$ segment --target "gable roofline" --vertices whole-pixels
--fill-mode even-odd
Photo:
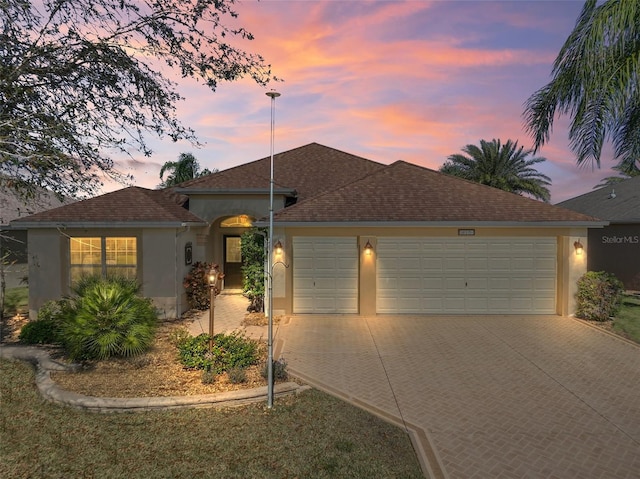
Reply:
[[[110,229],[139,228],[155,229],[164,228],[199,227],[208,225],[205,221],[191,222],[172,222],[168,221],[164,222],[159,221],[137,222],[65,222],[67,223],[53,221],[49,222],[43,221],[37,222],[22,222],[18,225],[11,225],[10,229],[87,229],[91,228]]]
[[[194,225],[207,224],[204,220],[177,204],[170,191],[160,190],[152,190],[136,186],[132,186],[71,204],[48,210],[12,221],[11,225],[22,228],[81,227],[103,227],[107,228],[140,227],[154,228],[165,227],[180,227],[184,225]]]
[[[612,224],[635,224],[640,223],[640,175],[583,194],[559,203],[558,206],[582,213],[600,217],[607,220]]]
[[[591,225],[598,228],[606,223],[602,220],[567,209],[435,171],[424,167],[403,161],[397,161],[385,167],[337,188],[279,211],[274,218],[278,225],[309,224],[315,223],[360,225],[369,224],[429,224],[456,225],[460,224],[509,225],[517,226],[528,225],[578,226]]]
[[[300,200],[312,197],[350,182],[371,172],[385,167],[384,164],[313,142],[309,144],[274,154],[274,187],[283,194],[290,194]],[[236,192],[241,194],[245,191],[266,191],[270,190],[271,172],[271,157],[267,156],[260,159],[248,162],[176,185],[176,191],[183,195],[196,194],[205,194],[229,191]]]

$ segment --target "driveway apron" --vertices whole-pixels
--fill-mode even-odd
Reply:
[[[640,347],[573,319],[555,316],[438,317],[388,316],[294,316],[289,323],[278,329],[278,339],[282,341],[281,354],[287,361],[291,370],[316,385],[418,432],[426,440],[417,444],[426,473],[434,477],[465,478],[638,478],[640,469]]]

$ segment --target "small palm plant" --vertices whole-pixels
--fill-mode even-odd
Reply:
[[[150,300],[138,296],[140,286],[134,281],[118,277],[103,279],[96,277],[88,277],[79,281],[74,288],[75,295],[70,302],[71,306],[63,319],[61,329],[61,340],[71,359],[105,359],[116,356],[127,357],[138,355],[149,349],[153,342],[157,320],[157,313]]]

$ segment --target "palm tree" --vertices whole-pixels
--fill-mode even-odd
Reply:
[[[547,186],[551,185],[551,178],[537,171],[532,165],[546,161],[543,157],[526,158],[533,152],[525,149],[509,139],[503,146],[499,140],[494,139],[490,142],[480,139],[480,147],[470,144],[461,149],[469,156],[458,154],[450,155],[440,169],[441,172],[517,194],[526,195],[548,202],[550,198],[550,193]]]
[[[159,187],[170,187],[191,179],[207,175],[212,173],[212,171],[205,169],[201,171],[197,160],[192,153],[180,153],[178,161],[171,161],[165,162],[160,171],[159,175],[161,180],[163,180]],[[165,172],[170,172],[170,173],[165,181],[163,178]]]
[[[599,166],[604,140],[611,141],[614,147],[615,158],[622,169],[628,169],[636,164],[640,155],[640,51],[640,0],[608,0],[597,6],[597,0],[587,0],[575,27],[560,51],[553,65],[552,81],[536,92],[527,100],[524,115],[527,129],[534,139],[535,151],[549,140],[556,114],[572,116],[569,134],[570,146],[577,158],[578,165],[590,160]]]
[[[620,174],[620,176],[612,176],[606,177],[597,185],[592,189],[596,189],[608,186],[613,186],[623,181],[639,175],[640,175],[640,169],[635,164],[630,166],[632,168],[625,169],[619,165],[612,167],[612,169],[618,171]]]

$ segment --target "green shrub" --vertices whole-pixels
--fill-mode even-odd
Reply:
[[[599,321],[607,321],[618,312],[621,305],[624,288],[623,284],[612,274],[603,271],[599,272],[590,271],[586,273],[578,280],[577,305],[576,316],[583,319]]]
[[[61,344],[61,326],[63,318],[70,310],[71,306],[68,300],[63,299],[58,301],[48,301],[39,309],[37,320],[29,322],[22,327],[19,337],[19,342],[26,344]]]
[[[265,260],[264,249],[264,243],[266,232],[266,228],[255,228],[244,233],[241,238],[241,245],[243,284],[243,293],[250,301],[249,311],[256,312],[264,312],[265,279],[264,264]]]
[[[210,305],[210,291],[207,278],[210,269],[218,267],[214,263],[196,262],[193,265],[191,270],[184,279],[183,286],[185,288],[189,304],[192,309],[203,310],[209,309]],[[216,295],[220,292],[219,287],[217,287]]]
[[[54,344],[59,343],[58,324],[51,320],[37,320],[26,323],[21,329],[19,336],[19,342],[26,344]]]
[[[215,383],[215,380],[217,375],[210,369],[205,369],[202,374],[202,383],[205,384],[211,384]]]
[[[63,299],[58,301],[49,301],[45,303],[41,307],[38,312],[38,321],[47,321],[60,322],[65,315],[70,310],[71,306],[68,300]]]
[[[230,368],[227,372],[229,380],[232,384],[239,384],[243,383],[247,381],[247,376],[246,369],[242,367],[237,366]]]
[[[68,310],[63,312],[60,337],[71,359],[104,359],[116,356],[128,357],[140,354],[149,349],[153,342],[157,320],[157,313],[150,300],[138,296],[139,286],[136,282],[124,278],[112,277],[106,279],[87,277],[76,283],[74,290],[76,296],[70,300]]]
[[[191,338],[191,334],[189,333],[188,329],[184,327],[180,327],[170,332],[169,337],[169,341],[173,346],[178,347],[186,341]]]
[[[179,360],[185,368],[194,369],[211,370],[215,375],[220,374],[234,367],[245,367],[257,363],[259,356],[258,343],[238,333],[218,334],[214,336],[212,351],[209,353],[209,335],[203,334],[187,339],[178,346]]]

